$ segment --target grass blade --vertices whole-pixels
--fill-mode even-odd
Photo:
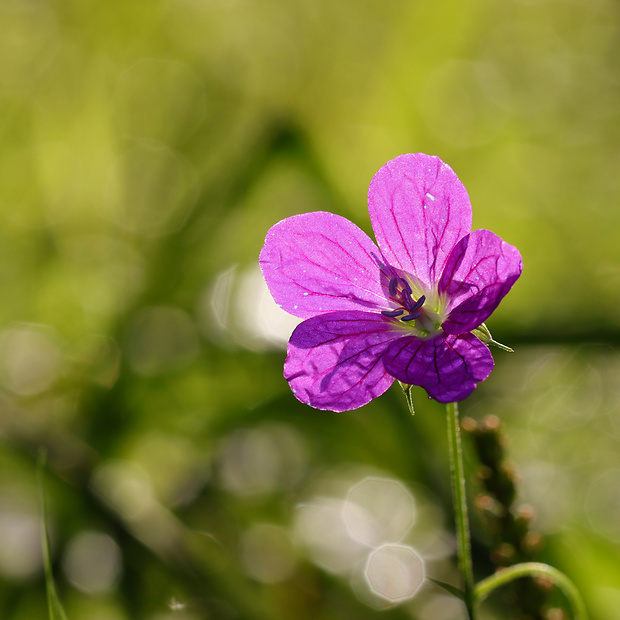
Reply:
[[[47,526],[47,518],[44,487],[44,477],[46,457],[44,451],[41,451],[39,456],[37,469],[39,500],[41,519],[40,518],[41,530],[40,534],[41,538],[48,607],[49,620],[68,620],[67,616],[62,606],[57,592],[52,570],[49,538]]]

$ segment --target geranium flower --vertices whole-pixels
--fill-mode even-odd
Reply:
[[[363,231],[347,219],[327,212],[304,213],[280,221],[269,230],[259,260],[264,278],[276,303],[288,312],[303,319],[290,338],[283,372],[297,399],[316,408],[343,411],[358,408],[384,392],[395,380],[423,387],[431,397],[443,403],[465,399],[492,370],[494,363],[488,347],[472,332],[488,318],[521,274],[522,263],[519,251],[488,230],[471,231],[471,207],[468,194],[453,170],[438,158],[421,154],[406,154],[389,161],[373,177],[368,194],[369,212],[378,247]]]

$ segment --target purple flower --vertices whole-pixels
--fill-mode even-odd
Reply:
[[[494,363],[488,347],[471,332],[487,319],[518,278],[523,267],[519,251],[488,230],[471,231],[471,206],[466,190],[452,169],[438,158],[420,154],[406,154],[389,161],[373,176],[368,195],[369,214],[378,246],[360,229],[344,217],[325,212],[306,213],[282,220],[269,230],[259,260],[264,277],[275,301],[286,311],[303,319],[290,338],[284,373],[297,399],[316,408],[343,411],[358,408],[386,391],[394,380],[423,387],[431,397],[443,403],[465,399],[490,374]]]

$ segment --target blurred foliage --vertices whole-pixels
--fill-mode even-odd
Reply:
[[[415,392],[416,417],[411,418],[397,387],[359,412],[338,415],[314,411],[296,402],[281,375],[286,335],[294,324],[271,307],[255,264],[266,230],[283,217],[310,210],[333,210],[369,230],[365,193],[374,171],[403,151],[438,154],[456,170],[472,197],[475,227],[490,228],[521,250],[526,267],[522,278],[488,324],[496,339],[516,347],[515,355],[496,352],[496,371],[460,409],[477,420],[492,414],[503,420],[510,454],[522,475],[518,501],[532,503],[547,544],[537,559],[554,563],[577,582],[596,620],[615,620],[620,602],[620,314],[620,255],[616,236],[620,227],[620,11],[615,0],[489,0],[432,2],[293,0],[2,0],[0,9],[0,288],[0,616],[9,620],[46,618],[45,582],[39,537],[36,462],[41,447],[48,452],[48,519],[56,584],[69,620],[323,619],[408,618],[443,620],[457,618],[462,610],[438,588],[426,582],[413,599],[389,601],[367,585],[383,542],[414,547],[424,560],[426,575],[456,584],[443,408]],[[480,519],[473,534],[478,577],[489,575],[488,536]],[[355,509],[365,514],[390,527],[370,539]],[[487,618],[506,617],[500,595],[484,607]]]

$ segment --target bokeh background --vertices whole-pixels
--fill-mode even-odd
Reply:
[[[404,151],[437,154],[452,166],[467,187],[474,206],[474,227],[490,228],[522,251],[525,268],[521,279],[488,324],[495,338],[516,348],[514,354],[495,352],[496,370],[460,408],[476,421],[495,414],[505,427],[509,455],[520,476],[518,501],[536,508],[532,529],[545,539],[537,558],[557,565],[579,585],[594,620],[617,620],[620,603],[620,43],[620,4],[614,0],[132,0],[1,0],[0,13],[0,618],[18,620],[48,617],[40,544],[38,491],[44,486],[55,581],[69,620],[386,619],[452,620],[464,617],[459,604],[422,575],[456,583],[444,409],[416,390],[413,419],[397,387],[359,411],[340,415],[315,411],[296,402],[282,376],[285,342],[295,322],[275,309],[261,281],[256,260],[267,229],[282,217],[313,210],[332,210],[370,231],[366,205],[367,184],[380,165]],[[474,555],[479,579],[492,572],[488,533],[474,510]],[[485,606],[485,618],[508,618],[501,596]],[[37,483],[37,458],[47,451],[45,483]],[[466,451],[472,475],[479,465],[469,442]],[[471,475],[472,503],[480,483]]]

